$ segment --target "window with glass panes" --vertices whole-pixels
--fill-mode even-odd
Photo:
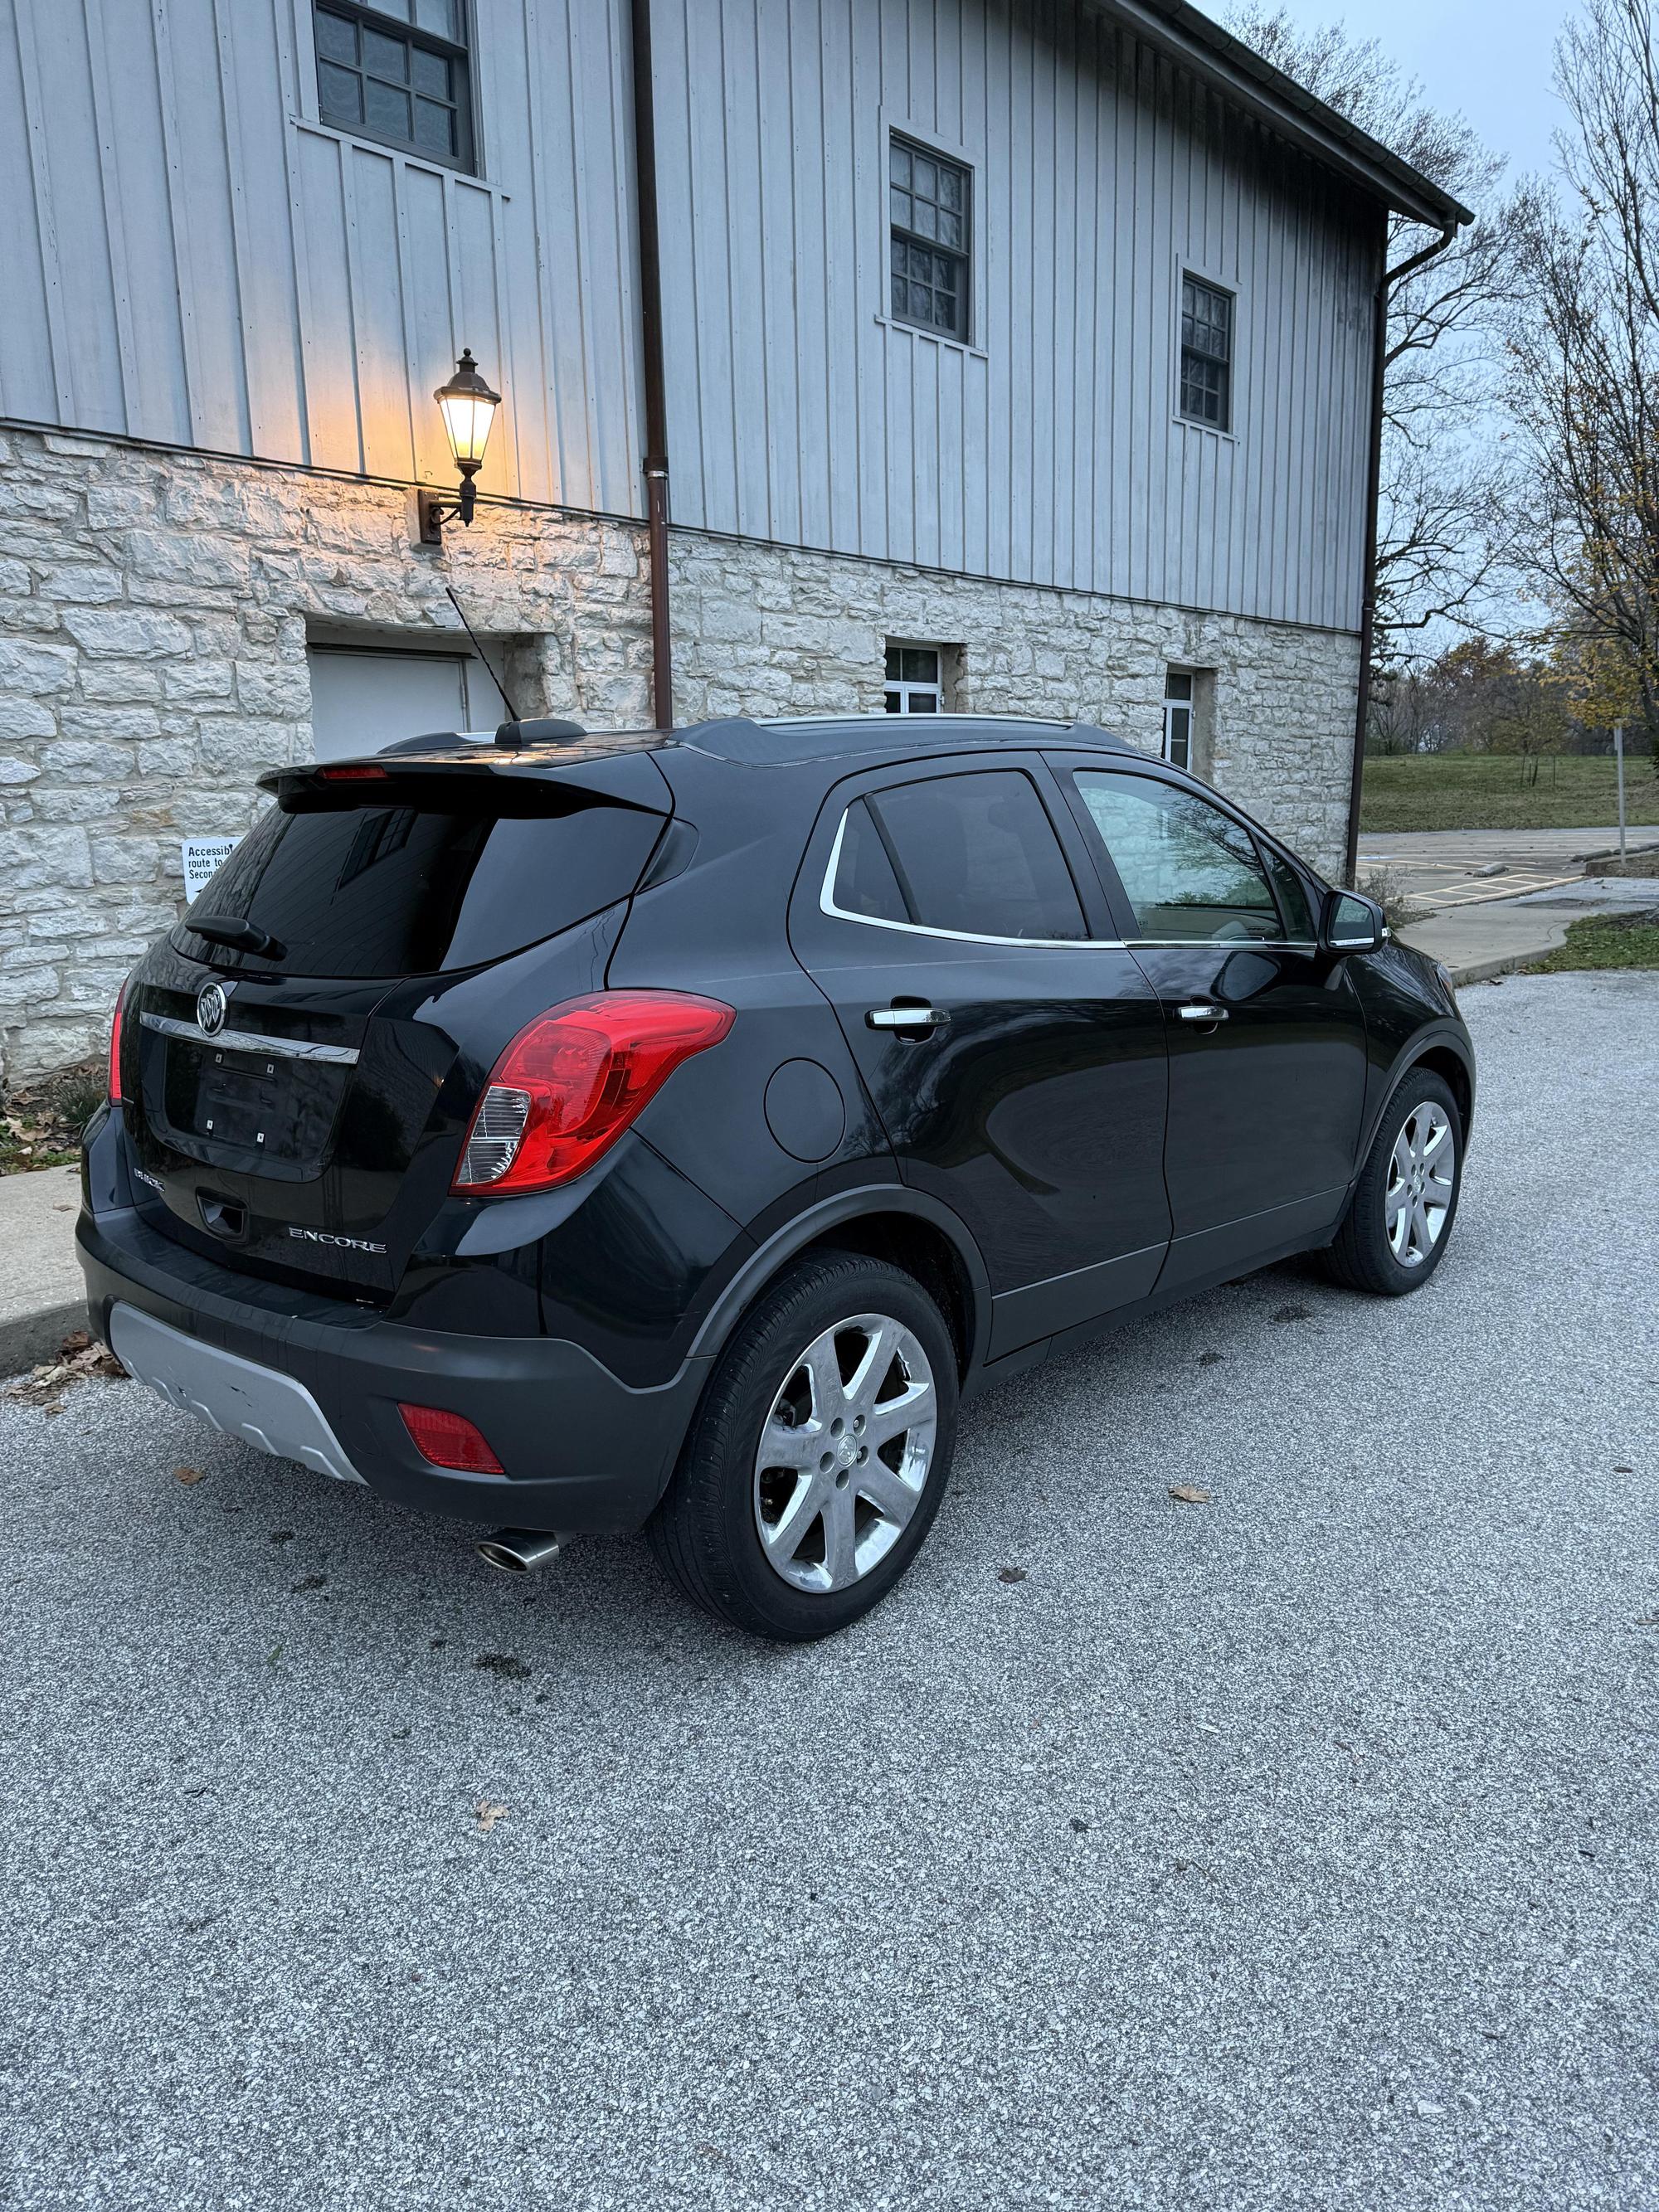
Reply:
[[[1224,431],[1231,427],[1231,374],[1233,331],[1233,295],[1188,275],[1182,281],[1180,411],[1184,418]]]
[[[371,7],[344,0],[313,0],[320,118],[325,123],[460,167],[472,167],[473,152],[468,81],[467,0],[387,0]]]
[[[1194,679],[1191,673],[1171,669],[1166,674],[1163,757],[1184,772],[1191,768],[1194,705]]]
[[[884,702],[887,713],[901,714],[939,714],[944,711],[941,648],[935,647],[890,644],[886,649]]]
[[[894,319],[966,343],[969,330],[970,170],[895,135],[890,143],[890,306]]]

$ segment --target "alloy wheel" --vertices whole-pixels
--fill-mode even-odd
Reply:
[[[1406,1268],[1420,1266],[1431,1257],[1449,1219],[1455,1187],[1455,1139],[1447,1115],[1437,1104],[1427,1100],[1415,1106],[1405,1119],[1390,1158],[1385,1197],[1385,1229],[1395,1259]]]
[[[938,1401],[932,1366],[915,1334],[891,1316],[871,1313],[850,1317],[822,1332],[800,1354],[774,1399],[757,1452],[753,1492],[755,1519],[763,1552],[773,1570],[794,1588],[815,1594],[842,1589],[870,1573],[897,1543],[923,1495],[934,1446]]]

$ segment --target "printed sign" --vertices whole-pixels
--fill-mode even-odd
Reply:
[[[181,847],[186,903],[195,901],[240,840],[232,836],[185,839]]]

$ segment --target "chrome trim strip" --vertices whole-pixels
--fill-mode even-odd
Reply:
[[[1307,953],[1318,951],[1321,948],[1312,941],[1249,939],[1136,939],[1128,941],[1127,949],[1224,950],[1230,951],[1243,950],[1285,950]]]
[[[1313,940],[1222,939],[1033,939],[991,936],[957,932],[857,914],[838,908],[833,895],[848,810],[844,811],[833,842],[820,897],[820,910],[828,916],[882,929],[950,941],[1024,949],[1091,950],[1178,949],[1267,949],[1315,952],[1321,948]]]
[[[857,914],[842,908],[835,902],[833,890],[840,859],[848,814],[845,809],[835,836],[820,896],[820,910],[828,916],[885,930],[947,941],[1018,949],[1097,950],[1127,950],[1122,940],[1021,939],[964,933]]]
[[[346,1066],[356,1066],[360,1056],[358,1049],[227,1029],[210,1036],[197,1024],[147,1012],[141,1012],[140,1025],[170,1038],[194,1044],[251,1054]]]

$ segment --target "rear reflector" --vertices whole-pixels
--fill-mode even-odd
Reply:
[[[720,1042],[736,1018],[732,1007],[697,995],[666,990],[617,990],[564,1002],[529,1024],[500,1057],[477,1109],[452,1188],[458,1192],[521,1193],[547,1189],[581,1175],[622,1134],[683,1060]]]
[[[406,1429],[420,1454],[432,1465],[452,1469],[487,1474],[503,1474],[504,1469],[479,1430],[469,1419],[452,1412],[427,1407],[399,1403],[398,1410]]]

